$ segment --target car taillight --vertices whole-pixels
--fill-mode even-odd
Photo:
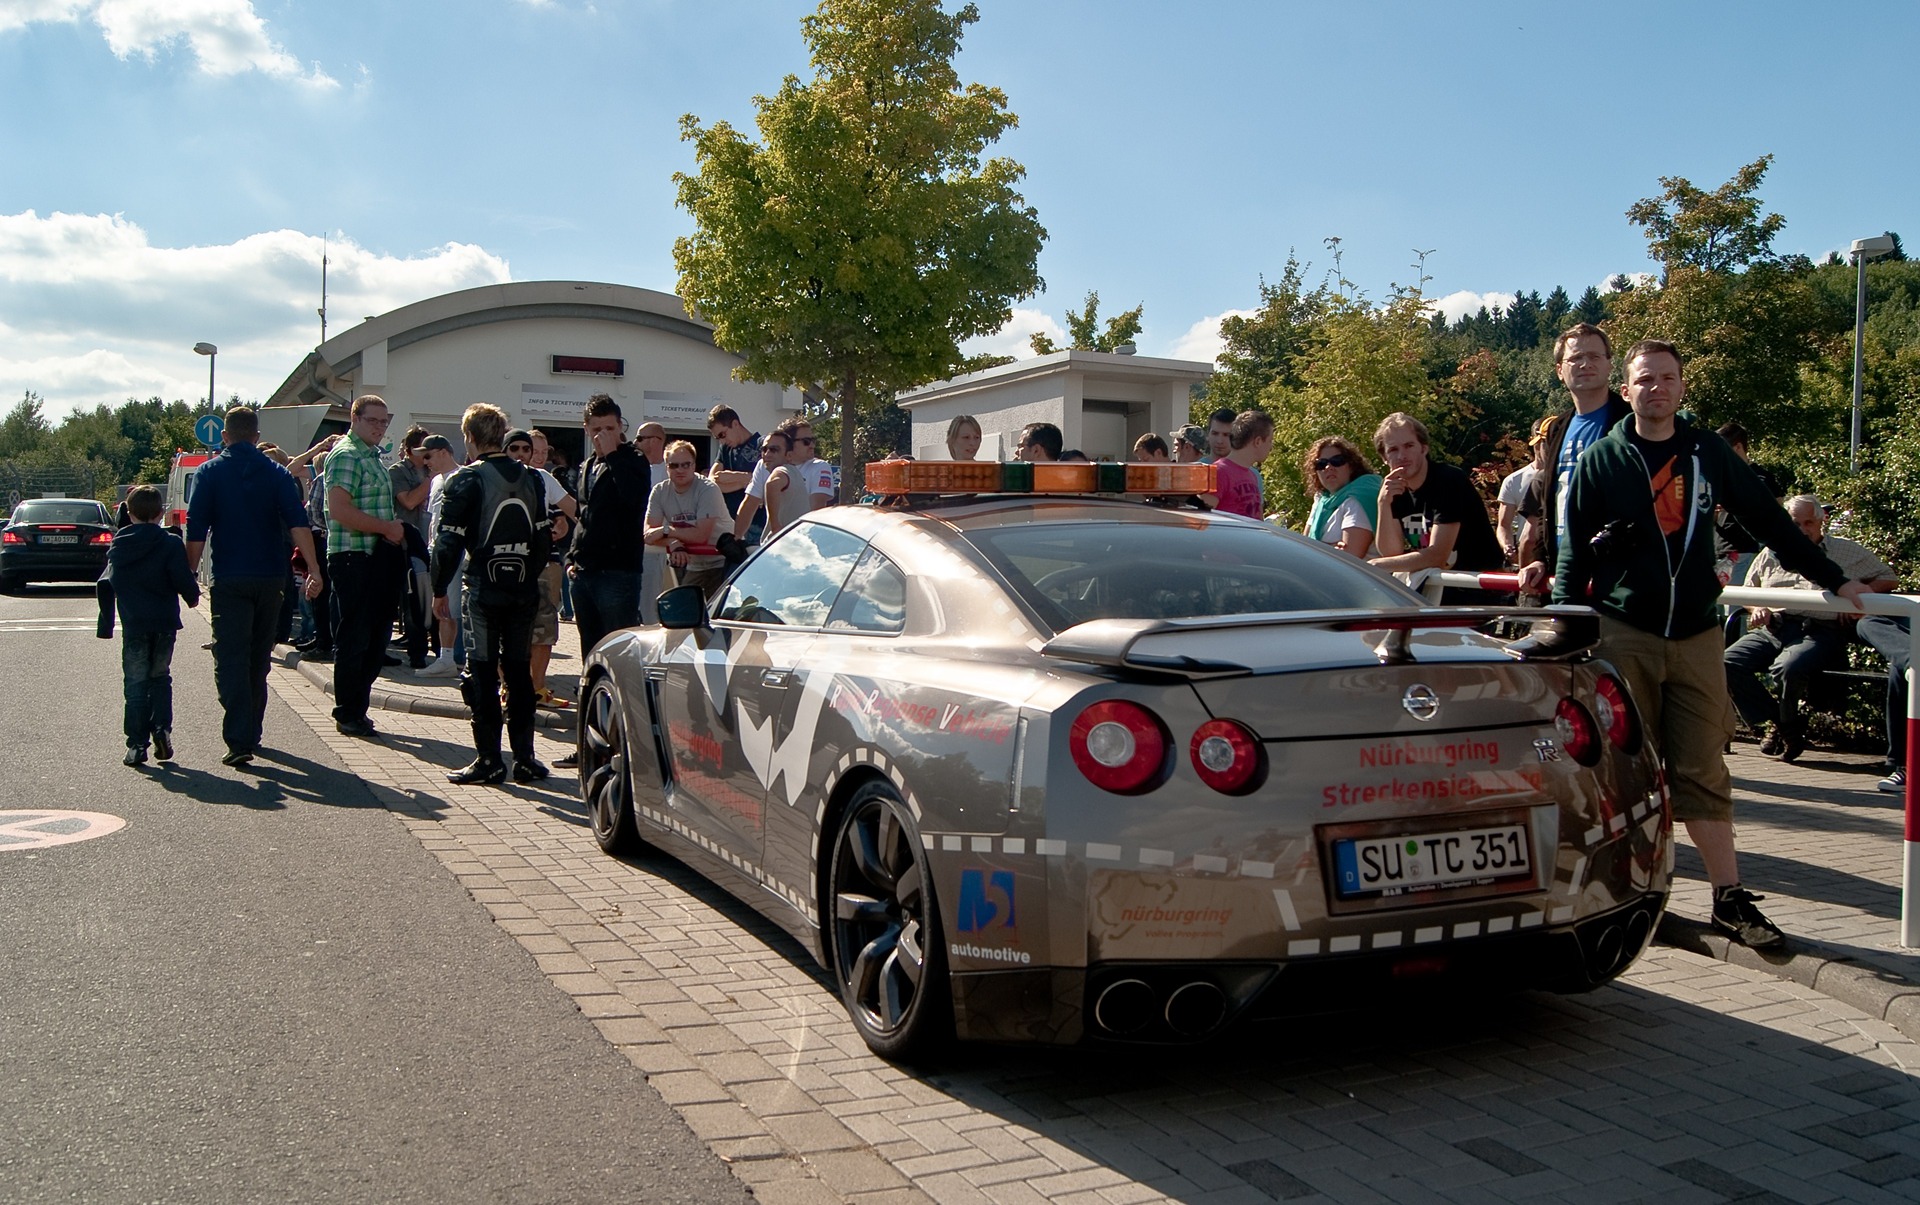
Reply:
[[[1583,706],[1572,698],[1563,698],[1555,708],[1555,725],[1560,734],[1565,751],[1581,765],[1592,766],[1598,762],[1601,746],[1600,730],[1592,714]]]
[[[1133,794],[1153,789],[1165,779],[1170,741],[1162,724],[1153,713],[1137,704],[1120,700],[1105,700],[1088,706],[1073,723],[1069,735],[1070,752],[1077,767],[1092,785],[1117,794]]]
[[[1630,754],[1638,751],[1641,733],[1638,720],[1625,685],[1611,674],[1601,674],[1596,683],[1596,712],[1599,725],[1605,732],[1608,739],[1615,747]]]
[[[114,537],[112,532],[102,532],[94,535],[89,541],[89,545],[100,546],[110,546],[113,542]]]
[[[11,530],[0,532],[0,544],[11,545],[24,545],[28,542],[19,534]]]
[[[1195,770],[1204,782],[1217,791],[1231,795],[1244,794],[1258,787],[1264,777],[1265,761],[1263,748],[1253,734],[1242,725],[1232,720],[1215,719],[1202,724],[1195,732],[1190,745],[1190,757]]]

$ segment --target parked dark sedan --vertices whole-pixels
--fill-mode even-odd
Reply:
[[[1058,1043],[1094,1038],[1173,1042],[1203,1038],[1236,1019],[1381,1000],[1412,984],[1590,989],[1621,973],[1647,944],[1666,901],[1672,846],[1665,789],[1621,679],[1591,654],[1598,622],[1585,608],[1504,611],[1436,608],[1362,562],[1264,523],[1097,497],[980,496],[817,511],[788,527],[739,568],[709,607],[692,587],[661,596],[661,625],[606,637],[587,657],[580,725],[582,787],[595,837],[610,851],[653,843],[721,883],[805,941],[830,971],[862,1038],[884,1056],[905,1057],[943,1037]],[[1531,634],[1508,641],[1483,633],[1499,617]]]
[[[0,535],[0,590],[12,592],[31,582],[91,582],[97,580],[105,568],[114,533],[113,519],[104,505],[88,498],[29,499],[16,506]]]

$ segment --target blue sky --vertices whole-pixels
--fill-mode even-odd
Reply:
[[[1022,304],[995,350],[1017,351],[1097,288],[1107,313],[1145,302],[1144,354],[1210,357],[1219,316],[1254,304],[1260,276],[1277,277],[1291,248],[1319,275],[1332,266],[1323,239],[1341,238],[1344,274],[1375,298],[1413,279],[1414,248],[1429,249],[1427,294],[1453,311],[1519,289],[1581,288],[1651,266],[1623,210],[1674,174],[1711,188],[1763,152],[1777,157],[1761,194],[1788,221],[1777,248],[1817,256],[1888,228],[1914,238],[1920,167],[1909,125],[1919,4],[1150,3],[1121,0],[981,0],[958,63],[963,78],[1002,87],[1021,123],[997,148],[1026,166],[1025,192],[1051,235],[1040,258],[1047,292]],[[593,279],[672,290],[671,242],[690,225],[673,203],[672,172],[693,166],[676,124],[684,112],[751,126],[753,97],[808,69],[798,21],[812,6],[763,0],[465,0],[461,3],[280,0],[0,0],[0,405],[36,390],[54,413],[129,396],[202,397],[206,363],[189,350],[200,339],[221,345],[219,393],[264,398],[318,340],[320,237],[331,240],[331,331],[423,296],[503,279]]]

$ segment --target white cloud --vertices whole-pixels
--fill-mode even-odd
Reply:
[[[1634,272],[1625,274],[1633,283],[1635,287],[1639,287],[1658,284],[1659,279],[1656,274],[1648,272]],[[1602,294],[1613,292],[1612,282],[1617,274],[1610,274],[1597,283],[1597,287]]]
[[[1049,315],[1037,309],[1014,307],[1008,321],[996,333],[963,341],[961,351],[969,355],[983,354],[1010,355],[1017,359],[1032,358],[1035,354],[1030,345],[1031,335],[1042,332],[1057,343],[1065,343],[1067,336],[1064,327]]]
[[[124,60],[136,54],[150,60],[175,42],[186,41],[201,71],[222,78],[256,71],[273,78],[325,89],[338,87],[338,82],[316,66],[306,69],[272,39],[250,0],[0,0],[0,32],[42,22],[75,22],[90,15],[115,55]]]
[[[1429,312],[1436,310],[1444,315],[1449,323],[1478,312],[1483,306],[1491,310],[1497,306],[1504,310],[1518,300],[1515,294],[1500,292],[1479,293],[1461,290],[1429,302]]]
[[[226,245],[174,248],[152,246],[143,229],[121,216],[27,213],[0,216],[0,384],[0,408],[9,408],[29,389],[45,397],[50,416],[133,397],[204,398],[206,362],[190,351],[202,339],[220,346],[216,385],[219,395],[264,400],[319,340],[321,237],[288,230],[259,233]],[[510,280],[507,262],[477,246],[451,243],[409,258],[378,253],[337,237],[327,244],[329,309],[336,317],[329,330],[336,334],[360,320],[439,293]]]
[[[1250,309],[1234,309],[1198,320],[1163,353],[1167,358],[1205,362],[1213,365],[1223,348],[1223,342],[1220,331],[1221,323],[1228,317],[1253,317],[1258,311]]]

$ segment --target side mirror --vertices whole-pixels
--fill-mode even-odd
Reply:
[[[657,599],[657,611],[661,626],[668,629],[696,629],[708,626],[706,594],[699,586],[677,586],[662,593]]]

